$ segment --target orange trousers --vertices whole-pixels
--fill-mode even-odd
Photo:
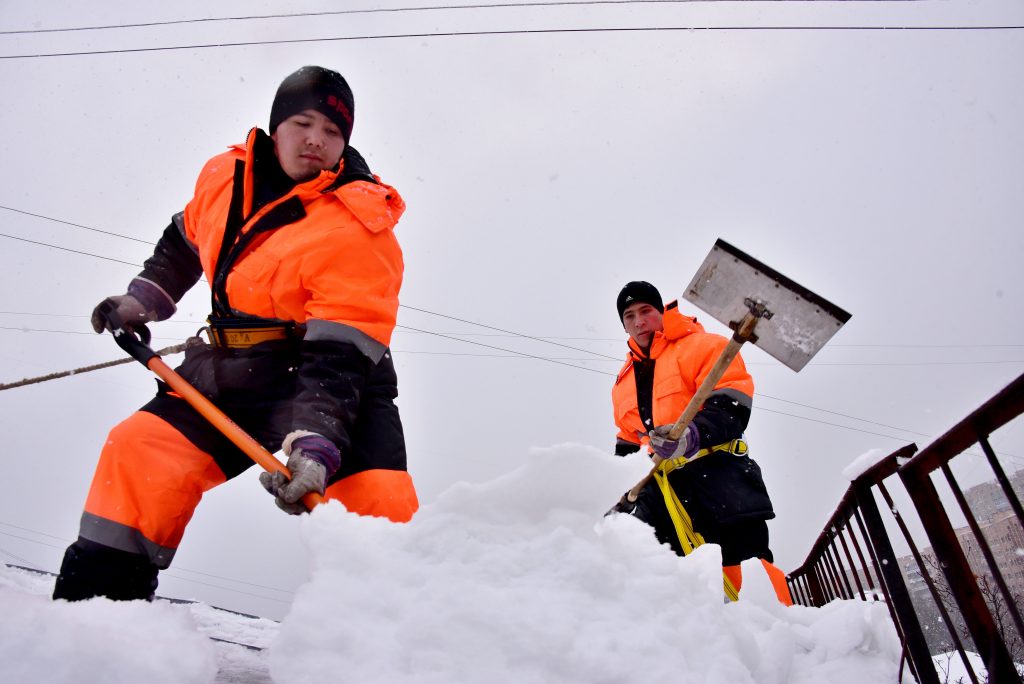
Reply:
[[[102,451],[86,502],[80,533],[83,538],[120,550],[145,555],[159,568],[168,567],[189,522],[204,493],[227,480],[211,455],[197,447],[171,424],[151,413],[139,411],[112,429]],[[396,522],[408,522],[419,506],[411,477],[406,471],[375,469],[355,473],[332,484],[325,492],[325,500],[340,500],[348,510],[363,515],[384,517]]]
[[[768,575],[772,585],[780,602],[787,606],[793,605],[792,599],[786,579],[785,573],[772,563],[764,559],[760,559]],[[723,566],[723,573],[732,583],[737,592],[741,589],[742,583],[742,569],[740,565],[731,565],[729,566]]]

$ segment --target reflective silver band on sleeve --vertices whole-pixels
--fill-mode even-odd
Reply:
[[[153,280],[139,276],[135,276],[134,280],[145,282],[156,289],[166,300],[171,309],[172,313],[177,310],[176,303],[170,294],[161,286]]]
[[[80,536],[91,541],[119,550],[148,557],[151,562],[160,569],[165,569],[169,567],[177,549],[161,546],[143,536],[140,531],[131,527],[84,511],[80,523]]]
[[[306,324],[305,341],[317,341],[321,340],[347,342],[354,345],[375,364],[379,363],[387,350],[387,346],[381,343],[355,327],[336,322],[319,319],[309,319]]]
[[[738,390],[730,388],[715,389],[711,394],[711,396],[724,396],[749,409],[752,409],[752,397]]]

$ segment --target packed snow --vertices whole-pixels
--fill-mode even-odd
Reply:
[[[196,683],[241,681],[292,684],[319,682],[454,683],[617,683],[630,680],[742,684],[897,682],[900,644],[884,604],[841,600],[818,609],[780,605],[759,562],[746,562],[740,602],[724,602],[718,546],[708,544],[682,559],[657,542],[647,526],[628,516],[603,514],[649,468],[643,457],[617,458],[586,446],[563,445],[531,451],[517,469],[486,484],[457,483],[404,525],[349,514],[339,503],[325,504],[305,518],[301,527],[312,570],[282,623],[236,617],[200,604],[114,603],[101,598],[75,604],[50,601],[39,580],[11,568],[0,569],[0,598],[6,610],[0,625],[0,681]],[[213,640],[208,636],[265,648],[261,652]]]
[[[855,481],[861,476],[877,464],[889,456],[890,452],[880,449],[871,449],[866,452],[855,459],[843,469],[842,473],[843,477],[851,482]]]

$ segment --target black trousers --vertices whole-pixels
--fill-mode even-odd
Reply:
[[[712,523],[698,515],[694,521],[694,529],[704,537],[705,542],[718,544],[722,549],[723,566],[739,565],[743,561],[753,557],[773,562],[773,555],[769,547],[769,535],[765,519],[746,519],[722,525]],[[657,538],[661,543],[668,544],[678,556],[685,555],[661,491],[656,481],[652,479],[640,492],[633,515],[652,527]]]

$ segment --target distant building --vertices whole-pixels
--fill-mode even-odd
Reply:
[[[1024,529],[999,484],[993,481],[980,484],[965,491],[964,496],[990,549],[995,563],[1007,586],[1011,601],[1024,608]],[[932,651],[948,648],[949,644],[936,605],[921,569],[911,554],[898,559],[912,601],[916,607]],[[1003,600],[981,548],[968,525],[954,530],[970,567],[977,578],[983,595],[989,603]],[[920,549],[923,565],[955,623],[959,623],[960,635],[969,642],[959,612],[950,594],[946,581],[931,547]],[[1011,485],[1019,500],[1024,498],[1024,469],[1009,477]]]

